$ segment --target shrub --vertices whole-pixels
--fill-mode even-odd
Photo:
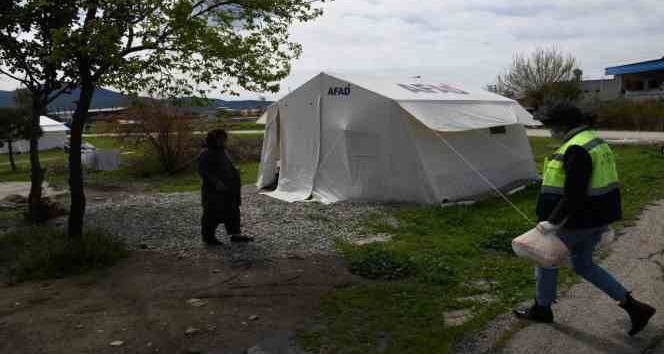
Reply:
[[[227,150],[229,155],[236,163],[243,162],[260,162],[263,142],[263,136],[231,136],[227,144]]]
[[[622,99],[605,103],[601,103],[592,110],[596,116],[596,126],[600,128],[617,130],[656,131],[664,131],[664,100],[633,101],[631,100]]]
[[[194,117],[179,108],[152,101],[147,101],[134,106],[124,115],[129,124],[118,124],[116,129],[122,133],[123,140],[129,140],[139,144],[145,144],[148,148],[148,155],[154,155],[157,159],[163,172],[172,172],[182,168],[193,161],[200,148],[200,139],[194,137],[192,121]]]
[[[69,239],[64,230],[44,227],[28,227],[0,236],[0,259],[10,283],[20,282],[30,280],[38,280],[63,277],[69,275],[82,274],[92,270],[110,266],[128,255],[123,243],[105,233],[94,230],[86,230],[80,240]]]

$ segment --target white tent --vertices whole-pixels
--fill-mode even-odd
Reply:
[[[537,125],[530,114],[515,101],[483,90],[471,90],[459,85],[440,84],[439,80],[416,78],[397,79],[349,76],[321,73],[270,107],[264,117],[266,128],[257,186],[262,188],[278,182],[277,189],[265,194],[290,202],[307,200],[312,197],[327,204],[344,200],[417,202],[427,204],[465,200],[492,190],[487,181],[500,188],[538,178],[532,153],[523,125]]]
[[[44,134],[39,138],[39,150],[48,150],[56,148],[63,148],[67,140],[67,133],[70,129],[62,123],[54,120],[45,116],[40,116],[40,126]],[[17,153],[29,153],[29,140],[17,140],[12,143],[13,151]],[[0,149],[0,154],[8,153],[8,147],[6,143]]]

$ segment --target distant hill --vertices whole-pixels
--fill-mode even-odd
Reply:
[[[183,106],[193,106],[197,108],[193,110],[204,110],[208,108],[226,107],[237,110],[258,107],[263,107],[268,106],[273,103],[271,101],[249,100],[228,101],[219,99],[208,99],[209,105],[201,107],[200,100],[191,98],[183,98],[184,103]],[[121,107],[129,105],[130,101],[129,97],[120,93],[111,90],[103,89],[97,89],[94,94],[91,106],[91,108],[104,108]],[[54,102],[49,105],[49,110],[53,111],[72,110],[76,107],[74,102],[79,96],[79,90],[75,90],[71,94],[59,96]],[[12,91],[0,91],[0,107],[13,106],[14,104]]]

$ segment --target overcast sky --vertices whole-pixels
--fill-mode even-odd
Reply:
[[[325,14],[314,22],[295,25],[291,30],[293,39],[303,45],[303,56],[294,63],[292,73],[282,84],[282,91],[276,95],[265,95],[271,99],[279,98],[321,71],[384,75],[433,76],[481,88],[490,82],[508,66],[515,52],[529,53],[536,48],[555,45],[560,49],[576,56],[586,78],[602,78],[605,67],[664,57],[664,9],[659,0],[551,0],[547,1],[503,0],[336,0],[324,5]],[[16,84],[2,78],[0,89],[14,89]],[[253,99],[259,97],[258,93],[243,93],[240,98]],[[222,97],[212,92],[211,97]]]

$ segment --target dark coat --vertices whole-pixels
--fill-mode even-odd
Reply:
[[[228,157],[223,149],[206,149],[201,154],[199,160],[199,174],[202,180],[202,200],[204,208],[225,209],[229,207],[235,207],[241,204],[241,183],[240,174]],[[227,190],[223,191],[217,190],[217,185],[220,180],[226,186]]]

